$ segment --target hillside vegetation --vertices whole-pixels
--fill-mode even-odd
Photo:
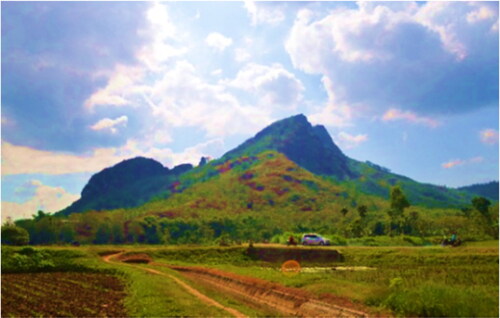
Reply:
[[[443,236],[457,230],[463,240],[479,240],[496,238],[498,225],[498,204],[491,206],[491,201],[481,211],[471,206],[463,210],[456,209],[428,208],[410,204],[397,208],[390,193],[387,199],[362,193],[351,183],[336,183],[325,177],[320,177],[300,167],[282,154],[275,151],[267,151],[258,155],[241,157],[228,160],[220,159],[182,174],[171,188],[172,195],[166,199],[159,198],[138,207],[100,212],[73,213],[66,217],[61,215],[53,216],[40,212],[34,219],[17,221],[16,224],[29,232],[31,243],[79,242],[100,244],[115,243],[185,244],[189,243],[208,244],[217,243],[221,245],[245,241],[267,241],[283,243],[291,235],[298,237],[305,232],[319,232],[328,236],[337,244],[346,244],[346,237],[352,244],[384,245],[390,244],[377,237],[407,235],[409,243],[417,245],[439,243]],[[404,189],[396,186],[388,189],[397,189],[404,198]]]

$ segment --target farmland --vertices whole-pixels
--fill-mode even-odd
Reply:
[[[67,273],[55,272],[53,273],[36,273],[6,274],[2,275],[2,316],[6,317],[35,316],[75,316],[79,317],[90,316],[98,317],[121,316],[127,316],[122,301],[125,295],[123,282],[117,278],[110,275],[93,273]]]
[[[370,316],[455,316],[460,317],[483,316],[498,316],[498,242],[485,243],[453,248],[444,248],[440,246],[418,247],[360,247],[352,246],[319,248],[293,247],[265,244],[256,245],[253,252],[249,252],[248,245],[236,245],[227,247],[211,246],[97,246],[29,248],[2,248],[2,316],[207,316],[231,316],[223,307],[233,309],[246,316],[277,316],[286,314],[269,305],[255,303],[248,297],[226,292],[216,283],[210,283],[200,275],[205,272],[239,279],[238,284],[254,280],[271,288],[316,301],[344,306],[355,312],[363,312]],[[283,259],[288,257],[299,258],[304,271],[294,275],[284,275],[280,270]],[[12,259],[20,259],[28,254],[30,258],[36,257],[38,261],[16,272]],[[178,279],[219,304],[220,307],[209,304],[182,287]],[[131,259],[135,254],[153,261],[148,264],[124,263],[119,260]],[[102,260],[103,255],[114,256],[108,264]],[[200,268],[199,273],[187,274],[193,267]],[[188,272],[175,270],[171,265],[188,269]],[[343,257],[330,257],[335,250]],[[124,257],[114,257],[118,253]]]

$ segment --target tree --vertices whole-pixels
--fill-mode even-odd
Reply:
[[[360,218],[356,218],[348,227],[348,232],[350,237],[361,237],[363,234],[364,229],[362,220]]]
[[[118,244],[122,244],[125,242],[125,238],[123,232],[121,224],[117,223],[114,223],[112,227],[112,231],[113,243]]]
[[[99,226],[95,236],[94,243],[97,244],[105,244],[110,243],[111,235],[111,230],[110,226],[106,223],[101,223]]]
[[[364,219],[366,215],[367,211],[367,207],[366,205],[362,205],[360,206],[359,206],[357,210],[358,210],[358,213],[361,219]]]
[[[410,207],[410,204],[407,199],[405,195],[399,186],[396,186],[392,188],[390,197],[391,203],[391,209],[396,210],[399,214],[403,214],[405,208]]]
[[[348,209],[344,208],[342,208],[340,212],[341,212],[344,217],[345,217],[348,212],[349,212]]]
[[[29,233],[24,229],[20,227],[16,226],[12,224],[6,224],[1,227],[1,236],[2,244],[15,245],[27,245],[29,242]]]
[[[392,235],[392,228],[397,229],[399,232],[401,228],[402,217],[404,212],[404,209],[409,207],[410,205],[405,195],[399,186],[396,186],[392,188],[390,196],[390,208],[388,212],[387,212],[391,220],[391,223],[389,229],[390,231],[390,235]]]
[[[489,218],[489,207],[491,204],[491,202],[487,199],[483,197],[476,197],[472,199],[472,204],[477,211],[487,218]]]

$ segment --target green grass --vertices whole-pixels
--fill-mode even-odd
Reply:
[[[349,298],[356,302],[370,306],[376,310],[390,310],[397,315],[434,317],[438,316],[459,317],[487,317],[498,316],[498,248],[478,247],[445,248],[435,247],[411,248],[407,247],[343,247],[338,249],[345,255],[345,263],[330,265],[373,266],[377,269],[366,271],[333,271],[326,273],[301,273],[295,276],[285,276],[279,270],[280,263],[268,268],[249,263],[247,267],[228,264],[212,265],[214,267],[243,275],[255,277],[279,283],[291,287],[302,288],[318,295],[329,293]]]

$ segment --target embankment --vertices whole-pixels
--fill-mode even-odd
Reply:
[[[180,272],[187,277],[199,283],[204,283],[210,285],[220,291],[256,304],[264,304],[289,316],[316,317],[365,317],[369,314],[358,309],[351,303],[343,299],[331,299],[327,301],[316,299],[304,291],[293,288],[289,288],[275,283],[225,272],[219,270],[199,267],[173,266],[167,266]]]

